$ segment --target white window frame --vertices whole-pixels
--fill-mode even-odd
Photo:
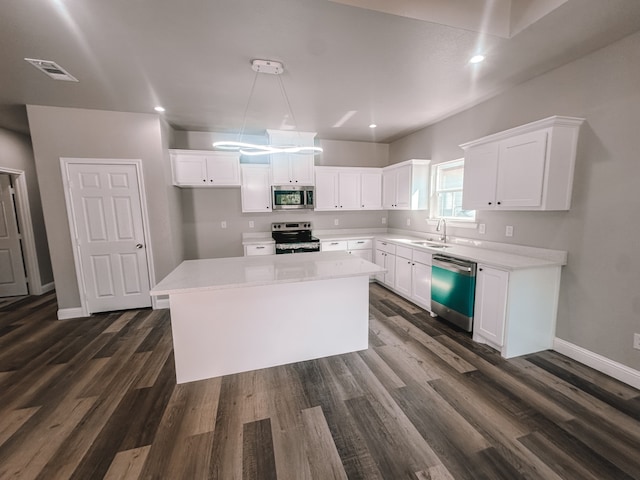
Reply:
[[[477,212],[473,211],[473,216],[469,217],[441,216],[439,215],[440,207],[440,192],[455,192],[460,191],[462,194],[462,186],[458,189],[450,189],[442,190],[438,188],[440,172],[445,169],[457,167],[462,165],[464,169],[464,157],[432,165],[431,185],[432,184],[431,192],[432,192],[430,205],[433,207],[430,210],[430,220],[437,220],[444,217],[447,221],[458,222],[475,227],[476,213]]]

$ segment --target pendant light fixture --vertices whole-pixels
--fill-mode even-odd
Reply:
[[[284,72],[284,68],[281,62],[270,60],[262,60],[256,59],[252,61],[252,68],[255,72],[254,78],[244,112],[242,126],[238,136],[238,141],[218,141],[213,143],[213,147],[217,149],[231,151],[237,151],[243,155],[254,156],[281,153],[317,154],[323,152],[322,148],[314,146],[288,145],[272,145],[254,144],[240,141],[244,132],[247,114],[255,88],[256,82],[260,73],[277,76],[281,92],[288,109],[289,114],[295,126],[297,124],[282,79],[280,75]]]

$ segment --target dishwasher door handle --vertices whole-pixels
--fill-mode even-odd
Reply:
[[[434,256],[432,260],[432,265],[451,271],[468,275],[470,276],[475,274],[475,264],[460,261],[456,261],[451,259],[447,259],[437,258]]]

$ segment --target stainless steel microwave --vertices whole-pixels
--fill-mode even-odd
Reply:
[[[283,186],[272,186],[272,209],[275,210],[302,209],[314,209],[314,186],[297,186],[285,185]]]

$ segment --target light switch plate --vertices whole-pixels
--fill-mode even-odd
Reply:
[[[249,221],[249,228],[254,228],[255,224],[254,225],[254,221]]]
[[[225,221],[221,221],[221,227],[222,229],[226,229],[227,227],[227,222]]]
[[[636,349],[640,350],[640,333],[635,333],[633,339],[633,348]]]
[[[505,235],[508,237],[512,237],[513,235],[513,226],[509,225],[507,227],[506,225]]]
[[[382,224],[386,224],[387,222],[387,221],[386,217],[382,217],[381,222]]]
[[[411,225],[411,220],[412,219],[408,218],[406,220],[406,225],[409,226]]]
[[[486,232],[486,224],[482,224],[484,223],[480,224],[479,225],[479,233],[481,234],[485,234]]]
[[[339,219],[334,219],[334,226],[338,226],[339,224]]]

